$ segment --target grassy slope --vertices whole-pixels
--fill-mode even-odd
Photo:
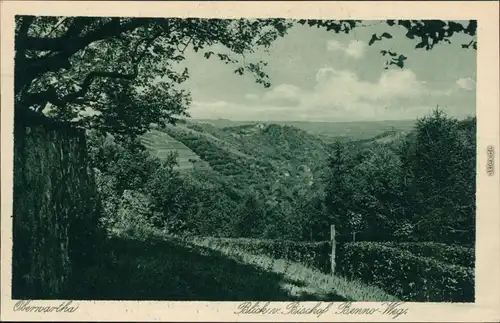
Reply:
[[[204,160],[226,175],[224,164],[231,168],[231,164],[237,164],[240,169],[237,173],[245,177],[255,171],[262,171],[266,174],[287,172],[294,174],[299,166],[303,165],[312,169],[324,164],[327,154],[327,145],[316,136],[294,127],[275,125],[269,125],[264,128],[259,128],[252,125],[230,127],[222,129],[208,124],[196,124],[190,123],[186,126],[170,127],[166,130],[170,135],[190,148]],[[236,174],[230,171],[231,176]]]
[[[179,133],[183,133],[188,134],[195,137],[199,137],[210,142],[217,147],[237,156],[245,158],[254,159],[254,157],[244,153],[238,150],[231,141],[225,140],[216,136],[207,129],[196,130],[186,126],[179,125],[177,126],[168,126],[168,131],[174,135]]]
[[[156,130],[153,130],[143,135],[141,139],[143,143],[148,149],[150,153],[154,156],[161,158],[159,159],[165,158],[171,153],[176,151],[178,154],[178,161],[180,169],[191,169],[193,166],[189,159],[198,160],[201,158],[186,146],[177,140],[168,135],[167,133]]]
[[[336,301],[340,300],[349,301],[394,301],[398,298],[388,294],[377,287],[371,286],[358,281],[348,280],[344,278],[325,274],[298,263],[281,259],[275,259],[267,256],[248,253],[236,249],[229,246],[222,247],[218,246],[216,250],[231,258],[236,259],[244,263],[251,264],[268,272],[278,273],[288,280],[297,283],[281,283],[282,287],[286,289],[292,297],[298,297],[302,300],[323,300]],[[196,239],[194,243],[200,246],[214,246],[208,242],[212,239]]]
[[[270,258],[264,256],[241,253],[237,255],[229,253],[227,249],[214,250],[204,246],[203,242],[187,243],[174,238],[143,241],[121,238],[114,238],[109,241],[108,246],[112,261],[95,270],[94,274],[82,280],[82,284],[94,286],[88,297],[79,297],[80,299],[111,300],[179,300],[232,301],[252,300],[257,301],[287,301],[300,300],[304,301],[325,300],[332,301],[395,300],[395,298],[374,287],[336,277],[325,275],[298,264]]]

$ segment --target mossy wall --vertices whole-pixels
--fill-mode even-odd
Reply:
[[[14,145],[13,230],[13,266],[12,297],[16,299],[45,299],[74,298],[79,288],[78,277],[93,260],[96,252],[96,237],[98,225],[99,203],[92,169],[88,165],[84,130],[71,128],[66,124],[52,121],[29,111],[15,117]]]

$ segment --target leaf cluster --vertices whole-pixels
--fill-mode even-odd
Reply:
[[[285,35],[291,23],[282,19],[221,19],[175,18],[67,17],[19,16],[16,20],[15,51],[15,85],[16,107],[20,109],[28,108],[55,118],[87,128],[96,128],[101,131],[121,135],[135,135],[144,133],[152,123],[174,123],[180,116],[187,116],[185,111],[190,102],[189,93],[179,87],[189,76],[188,69],[181,66],[187,50],[204,51],[205,58],[217,57],[223,62],[237,65],[235,72],[239,74],[249,73],[255,76],[256,82],[270,87],[269,77],[263,70],[266,62],[249,60],[245,57],[260,48],[267,49],[274,40]],[[214,54],[214,47],[220,52]]]
[[[475,268],[475,252],[474,248],[465,246],[444,244],[445,243],[425,242],[386,242],[385,245],[395,248],[409,251],[413,254],[420,257],[429,257],[441,262],[472,268]]]
[[[356,278],[366,282],[370,282],[382,288],[388,292],[407,301],[436,302],[474,302],[474,268],[447,264],[430,258],[420,257],[408,251],[373,242],[357,242],[344,244],[340,257],[339,268],[341,274],[349,278]]]
[[[338,142],[333,145],[325,181],[325,200],[328,222],[335,224],[341,239],[352,240],[352,235],[356,233],[357,239],[383,241],[429,241],[446,243],[473,244],[475,237],[475,124],[474,119],[460,121],[446,116],[440,109],[417,121],[414,130],[405,135],[389,134],[389,139],[375,138],[371,140],[346,143]]]

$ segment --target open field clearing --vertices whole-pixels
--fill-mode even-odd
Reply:
[[[191,169],[193,166],[190,160],[198,160],[201,158],[190,149],[182,143],[167,134],[167,133],[154,130],[142,135],[141,141],[148,149],[152,155],[162,159],[167,158],[169,154],[174,153],[178,154],[177,160],[179,169]]]

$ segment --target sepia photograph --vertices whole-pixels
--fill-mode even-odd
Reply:
[[[16,14],[13,19],[12,106],[1,105],[12,112],[11,217],[2,216],[2,235],[6,218],[11,222],[10,268],[3,263],[5,246],[2,240],[2,271],[10,271],[9,293],[14,312],[75,312],[87,301],[173,301],[235,302],[231,314],[310,314],[317,318],[324,314],[379,314],[388,319],[404,318],[409,311],[407,302],[469,304],[477,302],[478,173],[494,178],[495,141],[488,142],[488,168],[478,161],[477,87],[478,82],[478,19],[356,19],[340,20],[276,16],[249,17],[172,17],[87,14]],[[356,307],[356,302],[378,302],[377,306]],[[36,301],[59,301],[47,306]],[[2,130],[2,156],[6,138]],[[5,187],[2,162],[2,192]]]

